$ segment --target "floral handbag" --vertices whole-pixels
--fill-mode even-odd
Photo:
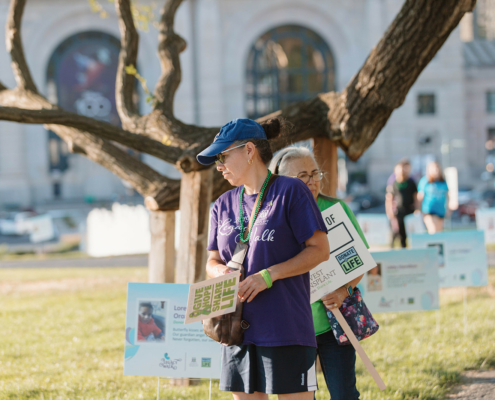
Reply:
[[[352,296],[346,298],[340,308],[340,310],[358,340],[360,341],[374,334],[380,327],[365,304],[363,300],[359,289],[356,287]],[[327,311],[327,315],[334,335],[339,345],[349,345],[350,343],[344,331],[331,311]]]

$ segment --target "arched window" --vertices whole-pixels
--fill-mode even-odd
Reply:
[[[322,38],[314,32],[304,27],[292,25],[287,25],[272,29],[264,34],[254,43],[249,54],[247,65],[246,94],[246,102],[247,114],[249,118],[257,118],[282,108],[291,103],[308,99],[315,96],[319,93],[334,90],[335,70],[333,56],[328,46]]]
[[[62,42],[57,48],[50,59],[47,72],[47,94],[50,101],[69,111],[111,123],[117,125],[121,124],[116,108],[115,99],[115,84],[120,46],[119,40],[108,34],[94,31],[88,31],[71,36]],[[55,176],[68,168],[68,153],[66,145],[56,134],[49,131],[49,148],[50,170]]]

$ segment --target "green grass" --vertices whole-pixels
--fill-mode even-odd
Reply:
[[[79,245],[70,243],[69,244],[59,248],[56,252],[51,252],[36,254],[33,252],[24,252],[18,253],[13,252],[11,253],[3,252],[0,245],[0,261],[23,261],[57,259],[59,259],[90,258],[87,254],[83,252],[74,250]]]
[[[126,292],[126,281],[146,281],[147,273],[146,268],[82,268],[78,269],[12,269],[0,270],[0,399],[156,399],[157,378],[123,376],[123,356]],[[357,369],[358,388],[364,400],[389,399],[441,399],[464,370],[495,366],[495,302],[486,289],[469,289],[467,310],[468,332],[464,336],[462,290],[449,290],[442,293],[442,309],[438,312],[393,313],[375,315],[381,326],[377,334],[362,343],[388,387],[386,391],[380,392],[359,359]],[[173,387],[167,379],[161,379],[161,399],[207,399],[209,381],[202,381],[198,386],[184,387]],[[213,381],[213,399],[231,399],[230,394],[218,391],[218,381]],[[320,374],[317,399],[329,399],[328,392]],[[490,273],[491,287],[495,287],[495,270]],[[441,329],[436,331],[438,315]]]

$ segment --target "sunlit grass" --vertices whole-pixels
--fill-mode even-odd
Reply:
[[[0,347],[0,399],[156,399],[157,378],[123,376],[123,350],[127,281],[146,281],[147,273],[146,268],[90,268],[58,269],[16,269],[0,270],[0,324],[2,337]],[[442,309],[438,312],[393,313],[375,315],[381,327],[377,334],[362,343],[389,388],[381,393],[359,360],[357,369],[359,389],[363,400],[387,399],[441,399],[463,370],[495,366],[495,300],[486,289],[469,289],[467,308],[467,335],[464,334],[464,310],[462,290],[450,290],[442,293]],[[160,399],[208,399],[209,381],[202,381],[198,386],[184,387],[173,387],[167,379],[160,379]],[[29,290],[35,282],[54,282],[64,283],[44,290]],[[231,399],[230,394],[218,391],[218,381],[213,381],[212,399]],[[328,392],[320,374],[317,400],[329,399]],[[495,283],[495,271],[491,270],[490,278],[492,287]],[[10,287],[8,295],[1,293],[2,287]]]

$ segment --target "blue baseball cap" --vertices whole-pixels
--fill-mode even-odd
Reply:
[[[236,141],[248,139],[267,139],[266,133],[260,124],[254,120],[242,118],[243,119],[236,119],[228,123],[221,128],[220,132],[216,135],[212,144],[196,156],[199,164],[208,165],[215,163],[215,156],[225,150]]]

